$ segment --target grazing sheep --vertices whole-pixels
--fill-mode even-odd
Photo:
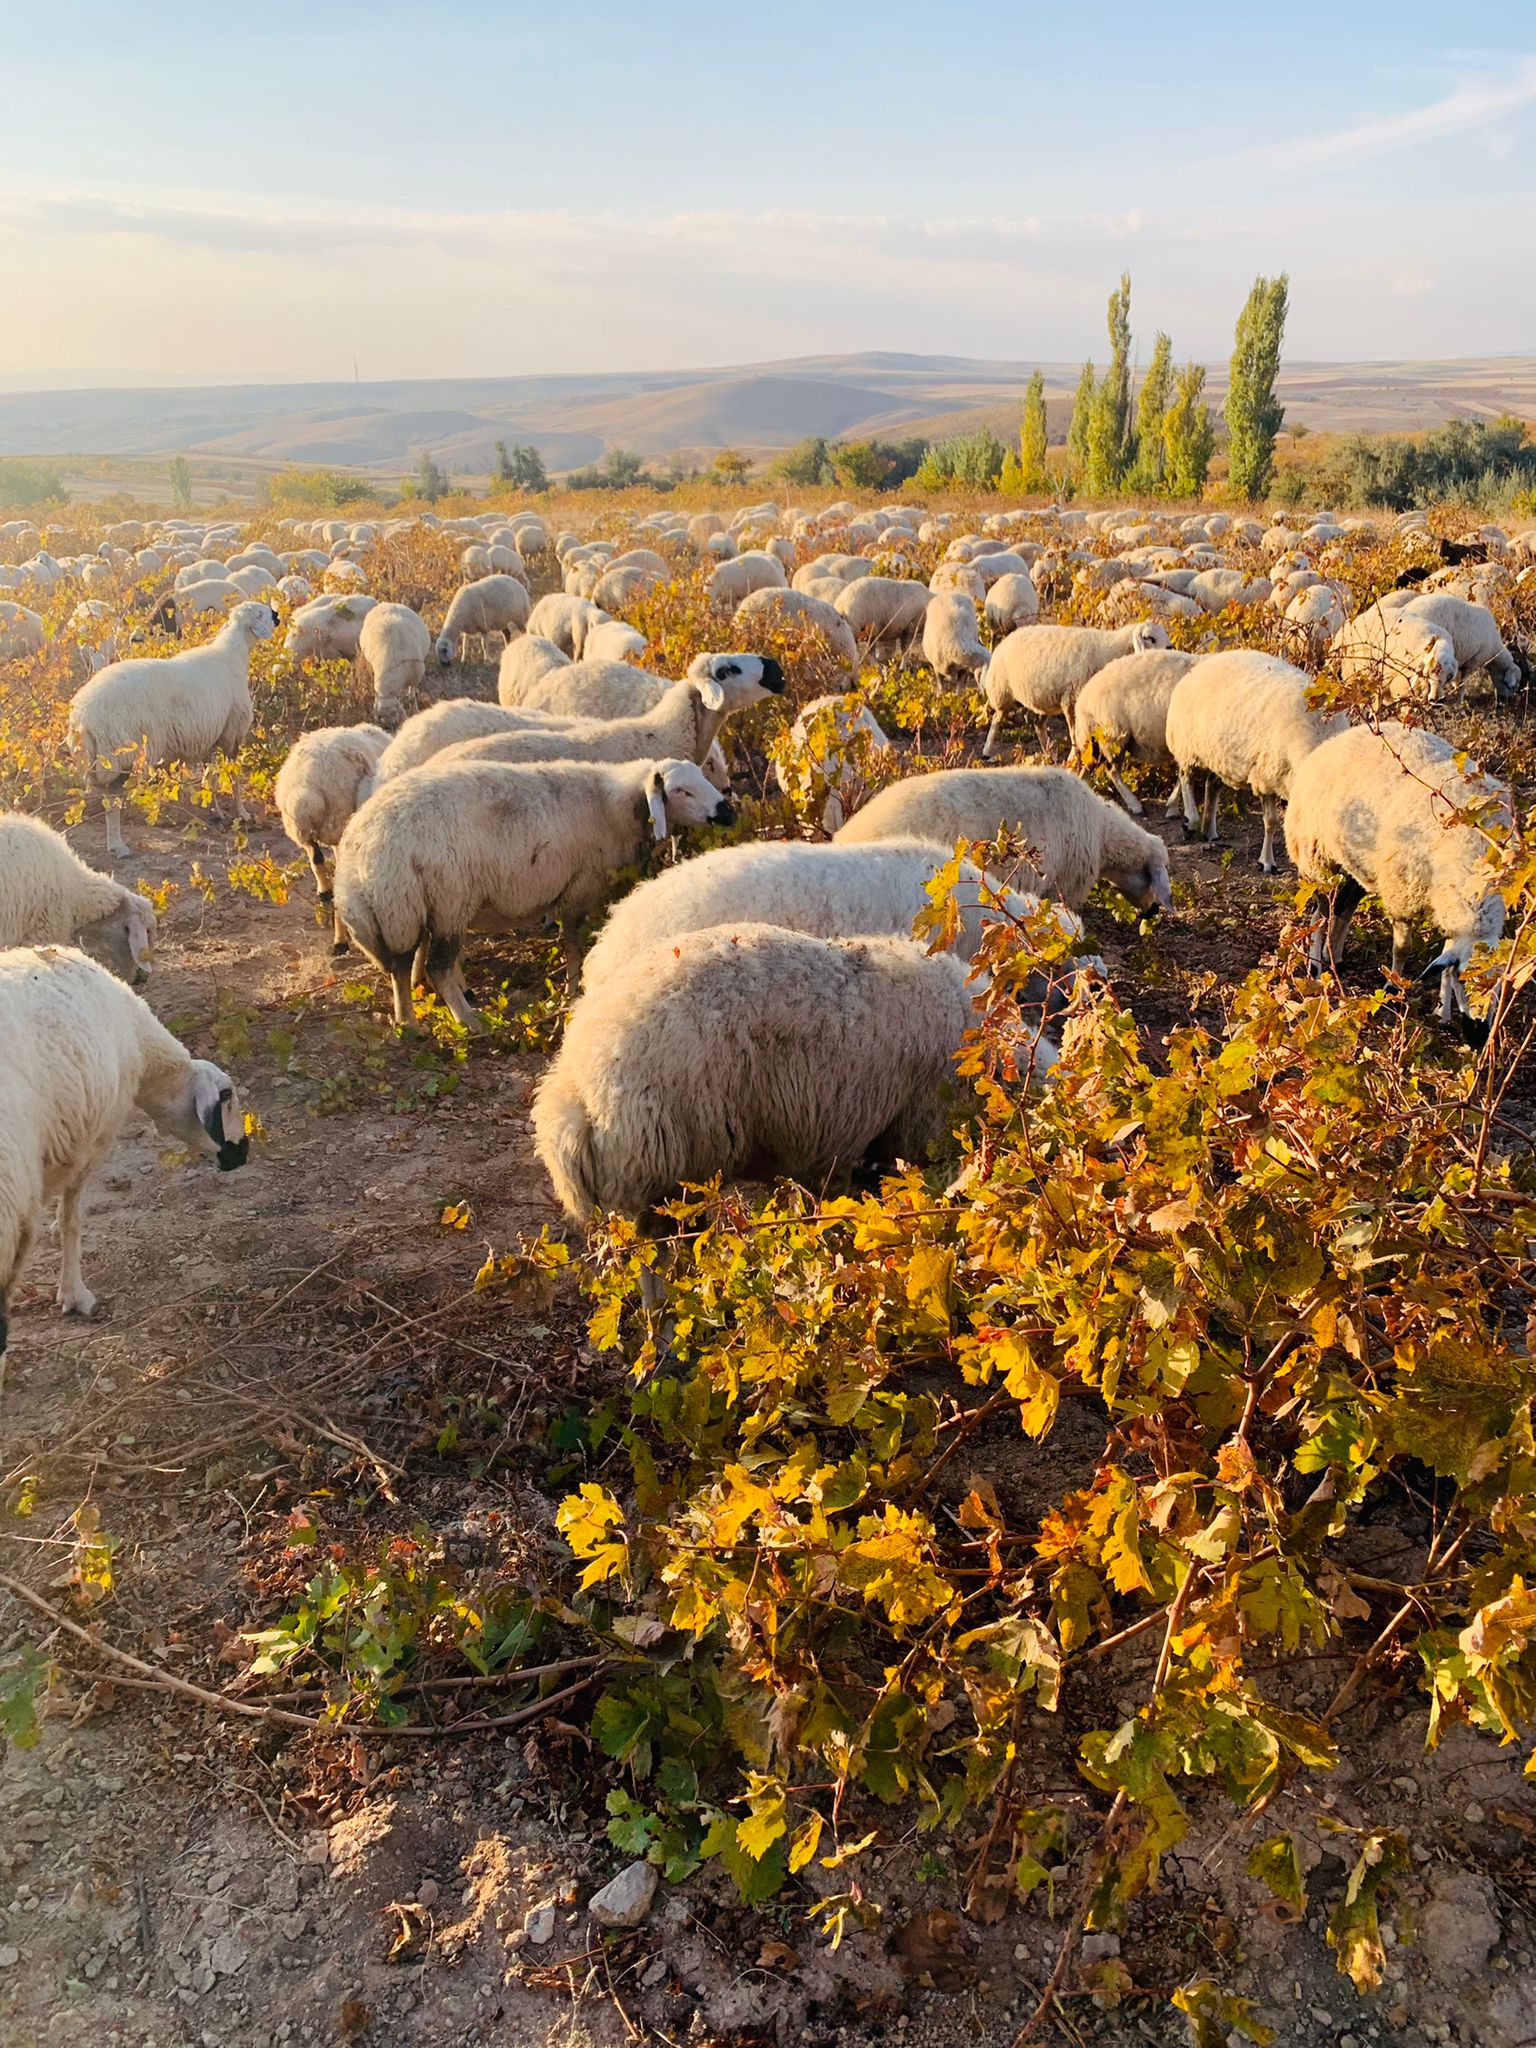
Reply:
[[[585,655],[581,661],[557,667],[525,692],[521,704],[563,721],[631,719],[653,709],[671,686],[667,680],[622,661],[595,660]]]
[[[582,656],[586,634],[591,628],[607,620],[608,614],[586,599],[559,593],[553,593],[540,598],[526,618],[525,631],[549,639],[573,660]]]
[[[91,781],[101,789],[109,853],[124,857],[128,851],[121,832],[121,793],[137,758],[155,767],[174,761],[201,765],[220,753],[233,757],[245,740],[254,716],[248,677],[252,647],[273,636],[278,615],[266,604],[248,601],[238,605],[221,631],[210,642],[163,659],[133,658],[109,664],[81,687],[72,700],[69,717],[70,742],[85,761]]]
[[[797,589],[766,588],[750,593],[736,609],[735,623],[759,619],[774,625],[809,627],[822,641],[830,654],[851,669],[856,669],[858,661],[858,644],[852,629],[832,604],[811,593]]]
[[[631,561],[621,562],[610,563],[597,578],[591,594],[594,602],[607,613],[616,614],[663,584],[667,578],[665,567],[654,569],[641,563]]]
[[[1313,678],[1287,662],[1254,649],[1236,648],[1203,657],[1175,686],[1166,709],[1166,743],[1179,771],[1186,826],[1193,831],[1199,822],[1191,781],[1197,768],[1208,774],[1206,838],[1216,841],[1219,787],[1251,789],[1261,800],[1265,828],[1259,863],[1265,874],[1275,872],[1274,838],[1296,769],[1321,740],[1343,727],[1345,719],[1313,710],[1307,701]]]
[[[1394,701],[1418,697],[1437,702],[1453,688],[1457,671],[1455,648],[1450,636],[1430,621],[1377,602],[1345,624],[1330,642],[1329,661],[1346,684],[1362,683],[1385,690]]]
[[[1512,695],[1521,687],[1521,668],[1505,643],[1496,618],[1488,606],[1439,590],[1430,593],[1388,592],[1381,600],[1382,608],[1419,619],[1451,641],[1459,676],[1486,669],[1499,695]]]
[[[623,620],[611,619],[590,628],[584,638],[583,661],[631,662],[645,653],[648,643],[644,635]]]
[[[538,634],[524,634],[509,641],[503,649],[498,670],[497,694],[499,703],[508,708],[522,705],[540,682],[555,670],[570,665],[570,658],[552,641]]]
[[[0,948],[42,944],[75,945],[101,959],[121,979],[134,983],[148,976],[156,926],[155,910],[146,898],[84,864],[65,840],[41,820],[22,813],[0,813]]]
[[[284,643],[285,651],[293,661],[355,660],[363,621],[378,600],[358,592],[347,596],[323,596],[309,601],[292,614]]]
[[[7,1296],[27,1257],[40,1210],[57,1202],[62,1267],[56,1298],[66,1313],[90,1315],[97,1305],[81,1274],[81,1195],[87,1179],[106,1159],[136,1105],[150,1115],[163,1133],[185,1145],[215,1151],[222,1170],[242,1165],[249,1153],[243,1115],[230,1078],[212,1063],[192,1059],[140,999],[102,967],[78,951],[24,946],[0,953],[0,1324],[0,1384],[8,1345]]]
[[[961,592],[939,592],[928,597],[923,617],[922,650],[924,659],[941,681],[960,676],[974,676],[987,666],[988,651],[981,639],[975,600]]]
[[[1029,574],[1025,572],[1007,572],[993,579],[987,588],[984,604],[986,617],[995,630],[1004,634],[1033,622],[1038,618],[1040,606],[1039,596]]]
[[[953,858],[948,847],[915,839],[855,845],[761,842],[717,849],[671,867],[636,887],[613,908],[583,962],[583,985],[588,988],[625,971],[631,960],[678,935],[738,921],[767,922],[829,938],[870,932],[911,937],[915,917],[932,906],[926,886]],[[981,870],[963,861],[956,897],[961,916],[956,950],[973,959],[981,943],[984,923],[1007,915],[1022,918],[1039,908],[1038,900],[989,886]],[[1082,926],[1071,916],[1069,936],[1080,936]]]
[[[1059,767],[950,770],[905,779],[879,792],[838,831],[836,843],[916,837],[952,846],[958,841],[991,841],[1007,830],[1022,840],[1030,853],[1035,878],[1027,885],[1078,910],[1096,881],[1104,877],[1140,908],[1172,908],[1168,858],[1165,846],[1074,775]]]
[[[867,1161],[922,1160],[950,1123],[945,1084],[972,1015],[964,962],[951,955],[928,956],[908,940],[887,937],[823,938],[757,923],[690,933],[641,956],[574,1004],[558,1054],[534,1097],[535,1147],[567,1217],[582,1226],[600,1209],[639,1218],[685,1183],[783,1172],[818,1190]],[[1037,1069],[1049,1065],[1050,1049],[1037,1042]]]
[[[1497,846],[1512,830],[1509,792],[1492,778],[1457,760],[1457,748],[1437,735],[1389,721],[1376,730],[1356,726],[1324,740],[1302,762],[1295,773],[1285,824],[1287,846],[1302,878],[1333,889],[1326,944],[1336,964],[1341,959],[1349,920],[1363,895],[1375,894],[1393,927],[1392,971],[1400,971],[1411,922],[1424,917],[1440,932],[1443,947],[1424,972],[1441,971],[1441,1019],[1468,1008],[1460,977],[1476,946],[1498,943],[1506,909],[1497,885]],[[1320,925],[1312,943],[1312,965],[1321,966],[1326,936]],[[1480,814],[1480,825],[1460,819],[1467,810]]]
[[[1283,609],[1283,621],[1288,643],[1297,642],[1309,660],[1319,660],[1347,622],[1344,601],[1335,587],[1319,580],[1315,583],[1294,587]]]
[[[401,604],[381,603],[372,607],[363,621],[355,664],[359,681],[372,692],[374,719],[393,729],[418,702],[432,643],[430,631],[416,612]]]
[[[1090,677],[1075,699],[1071,722],[1075,754],[1086,758],[1091,744],[1119,796],[1133,816],[1143,816],[1143,806],[1118,773],[1116,764],[1127,750],[1137,759],[1158,764],[1171,762],[1166,735],[1167,706],[1177,682],[1197,663],[1198,655],[1156,648],[1117,657]],[[1165,809],[1170,816],[1178,809],[1181,792],[1176,782]]]
[[[706,595],[711,602],[734,610],[739,603],[755,591],[768,588],[783,589],[789,584],[784,567],[774,556],[761,551],[748,550],[718,565],[705,586]]]
[[[507,645],[527,626],[533,604],[523,580],[512,574],[495,574],[459,586],[450,602],[436,645],[437,660],[444,666],[467,658],[467,643],[472,639],[478,640],[482,658],[487,658],[487,639],[497,633]]]
[[[976,604],[982,604],[988,595],[988,585],[977,569],[965,563],[944,561],[938,565],[929,579],[930,592],[958,592],[970,597]]]
[[[316,884],[318,903],[329,907],[333,902],[329,855],[361,801],[364,785],[370,783],[390,736],[380,725],[322,728],[303,735],[290,750],[275,780],[274,795],[286,836],[307,855]],[[333,914],[333,946],[338,953],[345,950],[346,940],[340,917]]]
[[[1154,620],[1142,620],[1114,631],[1067,625],[1037,625],[1018,628],[996,646],[979,680],[984,701],[993,714],[982,752],[985,759],[992,757],[1007,711],[1015,706],[1034,715],[1045,753],[1054,750],[1046,719],[1054,713],[1067,721],[1070,736],[1072,707],[1078,692],[1094,673],[1121,655],[1169,647],[1167,629]]]
[[[10,660],[39,653],[44,646],[46,634],[44,621],[39,614],[15,602],[3,601],[0,605],[0,660]]]
[[[453,759],[509,762],[557,760],[615,761],[672,758],[703,762],[727,716],[784,689],[783,671],[773,659],[739,653],[696,656],[688,676],[670,685],[649,710],[624,718],[508,728],[454,744]],[[503,719],[529,715],[503,712]]]
[[[835,834],[845,821],[845,795],[860,769],[860,752],[891,753],[891,743],[861,695],[832,693],[814,698],[801,709],[775,759],[774,778],[782,793],[804,806],[810,799],[818,773],[829,786],[821,820],[828,835]]]
[[[337,912],[354,941],[392,977],[396,1024],[412,1023],[411,966],[420,951],[427,977],[454,1017],[469,1030],[479,1028],[457,962],[470,929],[509,929],[543,917],[574,920],[599,902],[614,871],[636,860],[650,837],[658,841],[690,825],[730,822],[735,813],[693,762],[665,759],[608,763],[569,761],[521,764],[438,761],[388,782],[352,817],[337,848],[334,888]]]
[[[1189,582],[1185,594],[1192,596],[1207,613],[1216,613],[1230,606],[1246,608],[1262,603],[1270,594],[1271,586],[1267,577],[1249,578],[1240,571],[1227,569],[1209,569],[1196,574]]]
[[[836,610],[846,620],[862,647],[901,646],[920,633],[930,595],[925,583],[872,575],[846,582],[834,601]]]

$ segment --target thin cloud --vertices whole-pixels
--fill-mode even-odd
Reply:
[[[1464,84],[1441,100],[1400,113],[1363,120],[1329,134],[1296,138],[1237,153],[1225,161],[1257,169],[1293,169],[1354,163],[1385,153],[1466,133],[1536,103],[1536,53],[1510,59],[1498,77],[1490,76]]]

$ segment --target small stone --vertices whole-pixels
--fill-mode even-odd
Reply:
[[[299,1883],[297,1870],[291,1862],[284,1862],[273,1871],[267,1882],[266,1895],[268,1905],[275,1912],[291,1912],[298,1906],[299,1892]]]
[[[280,1917],[278,1924],[280,1931],[286,1940],[292,1942],[300,1939],[309,1931],[310,1917],[306,1910],[299,1909]]]
[[[553,1937],[556,1927],[556,1914],[553,1906],[545,1905],[534,1909],[525,1917],[524,1931],[530,1944],[541,1946],[547,1944]]]
[[[648,1988],[653,1988],[662,1982],[667,1975],[668,1965],[665,1958],[657,1957],[647,1967],[642,1976],[641,1983]]]
[[[14,1946],[8,1944],[0,1946],[0,1968],[11,1968],[19,1961],[20,1951]]]
[[[1359,2044],[1355,2035],[1351,2033],[1346,2033],[1339,2037],[1338,2048],[1359,2048]]]
[[[200,1962],[191,1969],[188,1983],[190,1991],[196,1995],[203,1995],[212,1989],[216,1979],[215,1972],[208,1963]]]
[[[506,1946],[510,1949],[517,1950],[528,1944],[529,1937],[526,1929],[520,1927],[513,1930],[506,1935]]]
[[[219,1975],[231,1975],[243,1968],[248,1960],[249,1951],[246,1945],[232,1929],[220,1934],[212,1947],[209,1957],[210,1966]]]
[[[1019,1943],[1014,1946],[1013,1952],[1015,1960],[1024,1961],[1029,1959],[1030,1951],[1026,1944]]]
[[[641,1925],[649,1912],[657,1888],[658,1874],[655,1866],[637,1859],[591,1898],[588,1909],[591,1916],[600,1926],[614,1928],[632,1928]]]
[[[1120,1940],[1118,1935],[1111,1932],[1085,1935],[1080,1945],[1080,1954],[1083,1960],[1090,1963],[1118,1957],[1120,1950]]]
[[[1483,1824],[1485,1820],[1485,1811],[1480,1803],[1473,1801],[1466,1806],[1464,1813],[1464,1818],[1467,1824],[1475,1827]]]
[[[440,1895],[440,1887],[436,1880],[429,1877],[421,1882],[416,1892],[416,1902],[425,1909],[429,1909],[435,1905]]]
[[[1324,2008],[1315,2006],[1310,2008],[1310,2016],[1317,2025],[1331,2028],[1334,2022],[1332,2013]]]

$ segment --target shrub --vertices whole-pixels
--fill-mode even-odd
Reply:
[[[40,505],[67,502],[68,494],[59,469],[45,463],[3,458],[0,462],[0,507],[23,509]]]

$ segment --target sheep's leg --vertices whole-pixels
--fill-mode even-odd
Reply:
[[[1272,875],[1278,867],[1274,844],[1276,831],[1282,816],[1282,805],[1277,795],[1265,794],[1261,799],[1261,805],[1264,829],[1259,859],[1261,871]]]
[[[992,758],[1003,724],[1004,714],[1000,708],[994,714],[982,747],[982,758]]]
[[[398,955],[389,968],[393,991],[394,1020],[397,1026],[404,1028],[413,1028],[415,1023],[415,1012],[409,959]]]
[[[1440,1020],[1445,1025],[1453,1021],[1458,1011],[1467,1007],[1457,967],[1453,964],[1447,966],[1441,976]]]
[[[481,1019],[469,1001],[459,964],[462,941],[458,936],[433,936],[427,951],[427,972],[435,992],[456,1020],[467,1032],[476,1033],[482,1029]]]
[[[58,1303],[65,1313],[89,1317],[97,1307],[96,1297],[85,1287],[81,1271],[82,1224],[80,1206],[83,1179],[65,1187],[58,1204],[58,1225],[61,1253],[61,1269],[57,1295]]]
[[[333,931],[332,954],[338,957],[347,953],[350,945],[349,935],[340,913],[332,903],[332,927]]]
[[[320,842],[309,842],[304,849],[316,883],[318,904],[323,907],[330,905],[333,899],[332,881],[325,847]]]
[[[411,987],[423,991],[428,987],[427,966],[427,941],[424,937],[415,950],[411,971]]]
[[[1218,843],[1219,804],[1221,785],[1215,774],[1207,773],[1204,806],[1202,817],[1205,841],[1209,844]]]
[[[1114,767],[1106,763],[1106,771],[1113,787],[1130,814],[1138,818],[1144,816],[1144,809],[1139,799],[1122,778]]]
[[[122,830],[121,815],[123,806],[121,794],[103,791],[102,805],[106,834],[106,849],[109,856],[126,857],[129,851]]]
[[[845,812],[840,794],[834,789],[829,792],[824,808],[822,821],[824,830],[829,837],[834,837],[845,821]]]
[[[1190,771],[1180,766],[1177,790],[1182,806],[1183,818],[1186,834],[1193,835],[1198,829],[1200,821],[1200,812],[1195,799],[1193,775]]]
[[[1182,778],[1177,778],[1165,802],[1164,809],[1164,817],[1172,817],[1179,814],[1183,800]]]
[[[1054,732],[1049,720],[1044,714],[1036,714],[1035,721],[1038,743],[1042,758],[1049,762],[1055,759],[1054,743]]]
[[[1410,939],[1410,924],[1406,921],[1394,921],[1392,925],[1392,939],[1391,972],[1395,975],[1402,975],[1404,971],[1403,963]]]
[[[1349,925],[1355,911],[1365,894],[1363,887],[1351,877],[1345,876],[1332,895],[1326,935],[1328,954],[1336,970],[1342,962]]]

